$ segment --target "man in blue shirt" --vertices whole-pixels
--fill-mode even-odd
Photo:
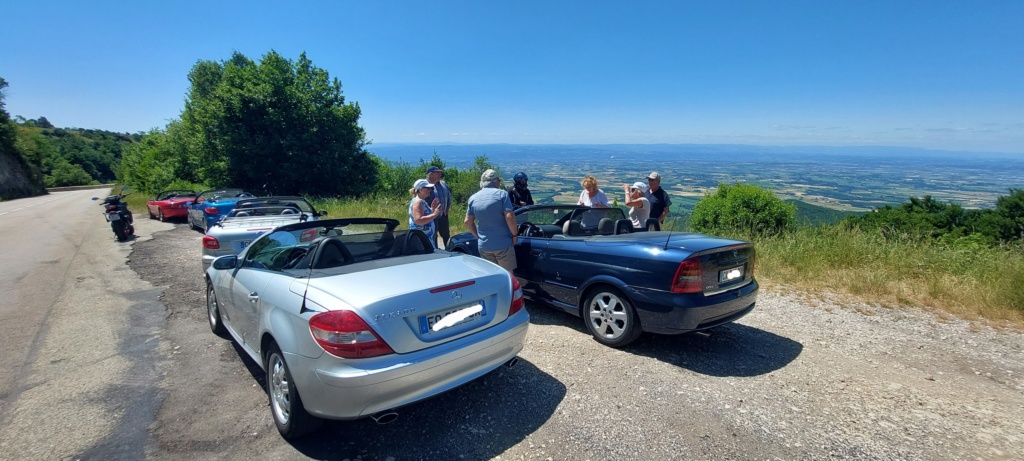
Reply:
[[[449,219],[448,215],[452,201],[452,197],[451,190],[445,181],[442,180],[444,170],[434,164],[427,169],[427,176],[426,180],[432,185],[430,198],[429,196],[426,203],[433,203],[433,199],[438,199],[440,206],[440,214],[434,221],[436,232],[441,239],[440,245],[435,244],[439,248],[446,248],[450,236]]]
[[[516,267],[516,261],[514,245],[517,241],[517,227],[512,204],[507,192],[500,187],[501,179],[496,170],[488,169],[482,174],[480,182],[481,190],[471,196],[468,201],[467,211],[464,223],[469,231],[477,238],[479,252],[481,257],[504,267],[511,275]]]

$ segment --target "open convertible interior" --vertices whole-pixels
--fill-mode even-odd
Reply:
[[[652,230],[660,230],[660,225],[656,219],[649,219],[645,228],[641,229],[634,228],[631,220],[627,218],[622,210],[618,208],[574,208],[568,210],[563,214],[559,214],[559,209],[551,210],[545,209],[528,212],[516,217],[519,224],[518,235],[526,237],[539,238],[583,238],[597,236],[619,235]]]

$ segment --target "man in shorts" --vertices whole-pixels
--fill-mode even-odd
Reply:
[[[496,170],[488,169],[482,174],[480,182],[481,190],[469,197],[465,221],[466,228],[477,238],[479,252],[482,257],[501,266],[512,274],[516,266],[514,245],[517,241],[517,228],[512,203],[507,192],[500,187],[501,179]]]

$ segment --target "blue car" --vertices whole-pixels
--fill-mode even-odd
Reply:
[[[715,237],[701,234],[635,229],[620,208],[592,208],[580,206],[536,205],[515,210],[519,239],[515,246],[517,262],[516,276],[520,278],[525,296],[580,317],[596,340],[611,347],[623,347],[637,340],[642,333],[679,334],[709,329],[736,320],[753,311],[759,286],[754,277],[755,250],[752,243]],[[448,251],[478,255],[475,238],[468,232],[451,237]]]
[[[253,197],[254,195],[237,188],[223,188],[204,191],[200,193],[189,207],[187,219],[191,228],[195,230],[200,229],[205,233],[224,215],[231,211],[239,199]]]

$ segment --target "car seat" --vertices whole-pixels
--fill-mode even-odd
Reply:
[[[235,217],[246,217],[250,216],[250,213],[243,211],[241,212],[237,212],[235,215]]]
[[[605,217],[606,218],[601,218],[598,224],[598,235],[611,235],[615,233],[615,221],[609,218]]]
[[[620,219],[615,222],[615,234],[627,234],[633,231],[632,221],[628,219]]]
[[[656,218],[649,218],[645,223],[645,229],[648,231],[661,231],[660,221]]]
[[[578,236],[582,234],[582,225],[579,221],[567,220],[563,225],[562,234],[566,236]]]
[[[320,244],[320,249],[316,258],[313,264],[313,269],[322,269],[341,266],[352,263],[354,259],[351,253],[344,244],[336,237],[326,237]]]

